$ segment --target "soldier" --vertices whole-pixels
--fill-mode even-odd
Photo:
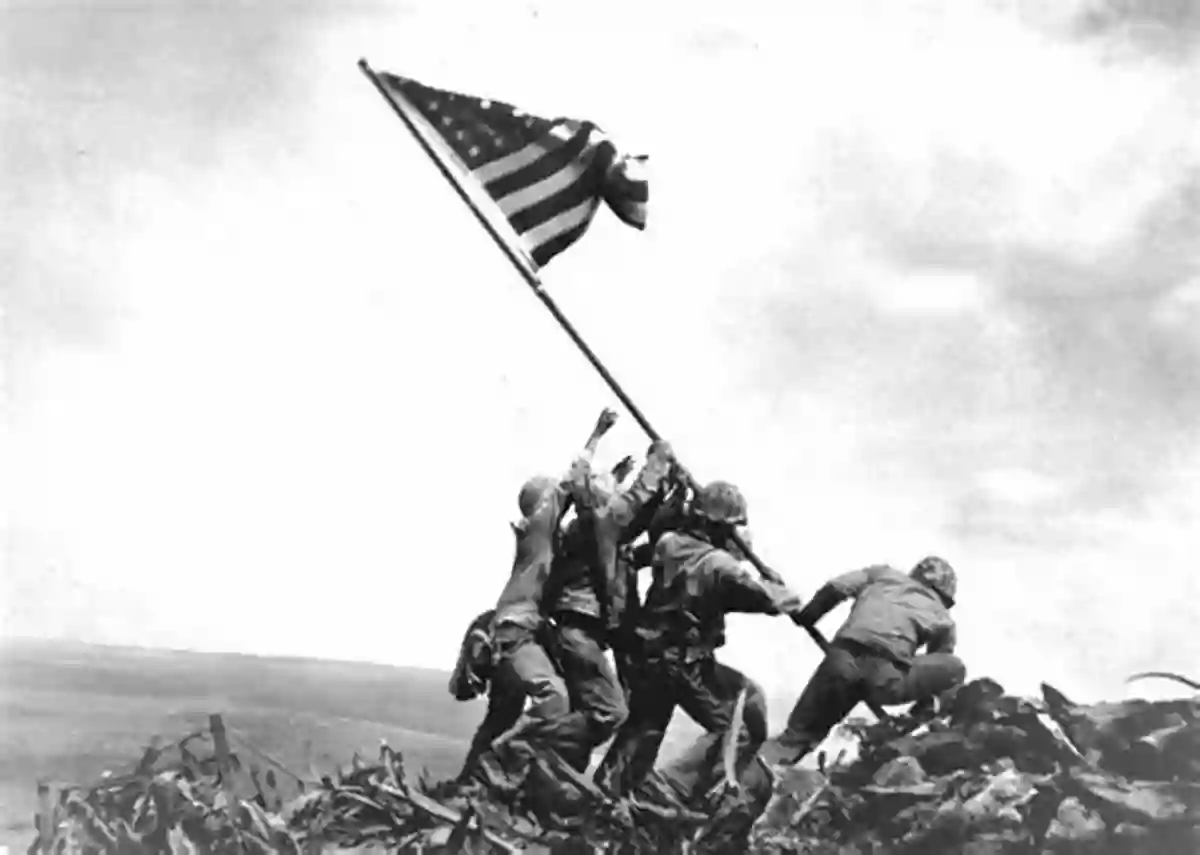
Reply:
[[[619,678],[628,696],[630,688],[630,675],[637,673],[642,651],[637,632],[641,614],[639,575],[642,570],[652,567],[655,549],[662,536],[680,526],[686,512],[686,500],[689,492],[686,483],[675,472],[669,480],[666,496],[658,503],[643,534],[618,550],[617,573],[624,578],[625,602],[623,611],[615,620],[616,628],[611,635],[611,643]]]
[[[476,761],[491,745],[495,739],[515,726],[524,709],[526,697],[521,687],[501,679],[496,679],[492,633],[496,609],[490,609],[477,616],[468,627],[461,644],[459,656],[449,684],[450,693],[460,702],[468,702],[487,691],[487,711],[474,736],[458,778],[460,782],[468,780],[475,769]],[[613,467],[612,476],[618,482],[624,480],[635,465],[632,457],[626,457]],[[519,537],[521,533],[521,525],[513,525],[514,533]]]
[[[940,557],[923,558],[908,574],[887,566],[874,566],[837,576],[821,588],[797,617],[809,627],[847,598],[854,598],[853,608],[790,714],[786,729],[764,746],[763,757],[771,763],[795,764],[823,741],[830,731],[861,702],[889,705],[917,702],[924,705],[964,683],[966,671],[963,662],[953,654],[956,642],[956,625],[948,610],[955,604],[957,583],[954,569]],[[925,644],[926,655],[915,654]]]
[[[573,712],[584,715],[586,739],[566,759],[580,771],[586,770],[594,749],[613,735],[628,713],[623,691],[605,653],[614,632],[618,629],[629,597],[637,598],[636,584],[631,593],[624,567],[618,559],[619,550],[638,536],[646,527],[660,497],[673,460],[670,446],[660,441],[651,445],[644,467],[630,486],[620,490],[617,477],[626,466],[623,460],[613,477],[593,476],[585,501],[577,504],[578,516],[565,526],[545,593],[545,611],[555,625],[555,653],[567,685]]]
[[[597,771],[597,780],[614,792],[625,793],[637,786],[651,770],[676,705],[708,731],[688,755],[705,759],[672,782],[686,799],[698,792],[716,765],[722,738],[730,727],[739,695],[745,689],[744,726],[737,749],[738,775],[747,767],[767,734],[766,705],[762,690],[742,673],[715,660],[715,651],[724,644],[725,614],[735,612],[789,614],[799,609],[799,599],[784,587],[754,578],[742,563],[743,557],[731,538],[736,528],[746,524],[746,503],[740,491],[729,482],[717,481],[699,489],[677,531],[662,534],[655,546],[652,581],[636,632],[641,644],[641,662],[631,680],[630,713]]]
[[[493,609],[482,613],[472,621],[464,635],[458,660],[449,684],[450,693],[460,702],[467,702],[487,691],[487,711],[474,736],[458,779],[465,782],[474,770],[475,763],[497,737],[515,725],[524,709],[525,695],[521,687],[496,679],[490,633],[495,613]]]
[[[571,501],[586,501],[590,462],[600,438],[615,424],[616,412],[604,409],[583,451],[574,461],[569,472],[561,477],[535,476],[524,484],[517,499],[523,519],[513,527],[517,542],[512,573],[496,605],[492,637],[497,665],[494,678],[519,689],[531,702],[508,735],[520,734],[566,753],[586,739],[583,716],[571,713],[568,689],[546,647],[542,608],[543,590],[552,565],[560,525]],[[484,770],[494,778],[494,770]]]

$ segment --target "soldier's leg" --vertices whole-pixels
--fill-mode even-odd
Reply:
[[[710,657],[681,668],[677,678],[680,682],[679,701],[680,708],[709,732],[697,740],[683,756],[662,771],[686,799],[707,791],[722,773],[721,750],[732,724],[739,696],[745,690],[746,696],[737,743],[735,776],[741,777],[766,738],[767,720],[765,696],[760,687],[738,670],[722,664]]]
[[[525,694],[521,686],[506,681],[498,675],[492,680],[489,690],[487,710],[483,720],[476,731],[459,777],[461,781],[470,775],[479,756],[488,749],[496,738],[516,724],[524,708]]]
[[[520,628],[504,626],[496,631],[495,644],[499,660],[497,671],[499,679],[519,687],[532,703],[526,714],[530,719],[553,719],[570,711],[569,695],[565,683],[545,649],[538,643],[533,633]]]
[[[499,738],[502,743],[520,739],[531,746],[552,749],[568,756],[587,738],[583,715],[571,711],[567,688],[552,659],[533,633],[526,631],[511,631],[509,627],[503,627],[496,632],[496,648],[500,657],[498,669],[503,678],[520,685],[532,703],[513,728]]]
[[[522,696],[530,698],[531,706],[518,716],[516,723],[493,741],[489,749],[482,752],[476,760],[474,773],[495,792],[514,796],[521,790],[535,754],[547,751],[567,753],[582,740],[584,732],[582,716],[571,714],[567,689],[550,656],[532,632],[514,626],[502,626],[495,632],[495,647],[498,658],[495,678],[520,689]]]
[[[870,700],[882,705],[892,705],[927,701],[963,684],[966,676],[965,664],[955,655],[938,653],[915,657],[910,667],[905,668],[882,658],[871,657],[870,666],[864,661],[864,682]]]
[[[675,701],[671,685],[660,669],[643,663],[628,670],[628,714],[616,733],[595,774],[595,780],[614,794],[629,793],[638,786],[652,770],[675,707]]]
[[[773,764],[793,764],[800,761],[823,741],[832,729],[846,717],[865,696],[856,655],[836,645],[831,647],[813,674],[790,714],[785,729],[778,735],[766,741],[763,750],[764,759]]]
[[[599,629],[598,624],[591,632],[587,627],[568,624],[560,627],[558,653],[573,711],[582,714],[586,728],[586,740],[574,757],[567,757],[568,761],[582,771],[587,768],[593,750],[611,737],[629,715],[624,692],[594,632]]]

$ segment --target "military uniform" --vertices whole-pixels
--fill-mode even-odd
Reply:
[[[677,705],[707,731],[688,754],[695,759],[672,782],[686,799],[703,787],[716,763],[722,739],[731,725],[739,694],[747,693],[737,754],[739,769],[743,769],[767,736],[766,700],[761,688],[738,670],[716,661],[715,652],[725,641],[725,614],[735,612],[778,614],[797,608],[798,600],[784,587],[756,579],[734,555],[690,533],[671,532],[661,536],[654,550],[654,579],[643,606],[638,635],[642,645],[642,660],[631,686],[629,714],[597,772],[597,778],[613,790],[625,792],[637,786],[652,769],[666,729]]]
[[[822,742],[831,730],[861,702],[889,705],[926,701],[965,682],[965,664],[955,655],[956,625],[949,613],[956,595],[956,581],[952,567],[941,559],[929,556],[907,574],[887,566],[874,566],[841,575],[828,582],[799,614],[800,620],[811,626],[847,598],[855,598],[852,611],[831,642],[830,649],[814,673],[789,716],[786,729],[763,749],[769,762],[796,763]],[[924,645],[927,651],[923,656],[915,653]]]
[[[516,542],[513,570],[496,606],[492,636],[496,663],[495,678],[508,686],[518,687],[531,702],[520,718],[517,725],[525,736],[535,738],[542,744],[565,751],[582,740],[585,729],[582,715],[572,715],[567,686],[545,644],[545,630],[541,604],[554,557],[558,529],[572,499],[578,501],[584,494],[590,454],[576,458],[570,473],[560,478],[541,477],[532,479],[523,487],[519,501],[523,515],[522,521],[513,526]]]
[[[547,612],[555,625],[555,653],[569,693],[572,711],[585,717],[586,738],[567,759],[581,771],[587,768],[593,750],[613,734],[628,715],[624,693],[605,652],[614,633],[618,630],[630,596],[637,597],[636,582],[631,592],[625,566],[618,552],[644,530],[671,466],[670,448],[656,442],[649,454],[645,465],[629,488],[606,497],[603,490],[593,491],[562,535],[545,594]]]
[[[468,627],[461,644],[458,661],[450,680],[449,689],[457,701],[467,702],[487,691],[487,711],[473,738],[458,779],[463,780],[473,771],[477,760],[496,738],[516,724],[524,708],[525,694],[523,688],[496,676],[494,667],[491,634],[495,611],[490,609],[476,617]]]

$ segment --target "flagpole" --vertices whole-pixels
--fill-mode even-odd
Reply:
[[[533,289],[540,290],[542,285],[535,272],[529,269],[508,242],[503,239],[491,222],[483,213],[458,180],[421,133],[406,112],[391,98],[378,78],[365,59],[360,59],[357,66],[371,82],[384,100],[390,106],[462,200],[475,215],[480,223]]]
[[[357,64],[402,121],[440,171],[522,276],[538,298],[602,377],[633,417],[652,440],[661,439],[642,412],[628,396],[545,290],[539,277],[500,234],[463,187],[459,181],[416,127],[411,118],[394,102],[364,58]]]
[[[500,234],[463,187],[457,178],[419,131],[411,119],[389,95],[365,59],[359,59],[358,66],[393,110],[488,233],[525,280],[529,287],[575,344],[652,441],[659,441],[661,437],[563,313],[545,290],[539,277]],[[735,530],[731,538],[763,577],[777,584],[785,583],[781,576],[757,557]],[[823,652],[828,652],[829,644],[823,634],[815,627],[802,624],[793,615],[793,622],[802,627]],[[685,468],[684,474],[691,487],[696,490],[700,485]],[[887,718],[887,714],[872,703],[869,707],[879,719]]]

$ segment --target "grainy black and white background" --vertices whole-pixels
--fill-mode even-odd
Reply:
[[[545,271],[545,281],[564,310],[694,472],[744,486],[759,553],[805,593],[836,572],[879,561],[905,566],[934,551],[961,570],[960,647],[972,670],[1026,692],[1045,679],[1082,698],[1121,697],[1126,675],[1148,668],[1196,671],[1200,485],[1200,12],[1189,2],[982,0],[811,3],[477,2],[4,2],[0,7],[0,266],[6,398],[3,632],[125,644],[318,656],[450,668],[464,624],[494,599],[509,568],[516,489],[529,473],[565,466],[610,395],[356,68],[357,59],[431,84],[596,121],[626,148],[651,155],[650,228],[638,235],[604,212],[582,242]],[[744,617],[732,624],[727,659],[765,683],[785,709],[817,661],[817,650],[788,624]],[[646,441],[627,415],[601,449],[605,461],[644,450]]]

